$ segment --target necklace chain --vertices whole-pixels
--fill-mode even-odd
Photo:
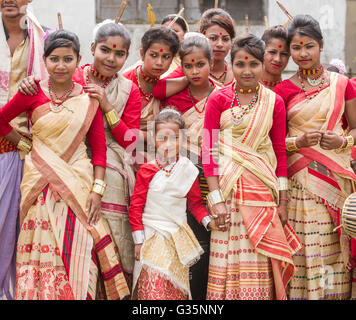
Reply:
[[[208,100],[209,97],[215,86],[212,83],[210,86],[210,89],[205,101],[204,105],[201,111],[199,110],[194,102],[194,100],[191,93],[191,90],[190,85],[188,91],[190,99],[194,107],[199,114],[202,114],[204,111],[206,107]]]
[[[156,155],[155,160],[157,165],[160,169],[161,170],[165,172],[167,177],[169,177],[170,176],[172,171],[177,163],[179,159],[179,155],[177,159],[173,164],[172,167],[168,170],[163,167],[159,162],[157,158],[157,157]]]
[[[64,93],[61,97],[58,97],[54,89],[53,90],[53,85],[51,80],[49,77],[48,82],[48,89],[51,101],[51,104],[50,109],[55,113],[59,112],[65,107],[68,111],[73,112],[73,111],[62,104],[66,101],[73,91],[75,85],[73,81],[71,87],[67,90]]]
[[[239,124],[243,121],[243,117],[251,111],[255,106],[257,102],[259,95],[259,87],[256,88],[256,93],[255,95],[247,106],[242,106],[239,100],[238,95],[238,91],[235,83],[234,90],[234,95],[230,108],[232,116],[232,120],[235,124]],[[237,116],[234,112],[234,108],[235,100],[237,103],[238,108],[239,106],[240,112]]]

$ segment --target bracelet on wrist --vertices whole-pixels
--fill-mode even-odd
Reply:
[[[99,179],[95,179],[92,187],[91,192],[94,192],[100,195],[101,196],[103,196],[105,192],[106,188],[107,185],[105,181]]]
[[[120,117],[116,109],[112,109],[112,110],[106,113],[105,112],[105,116],[110,127],[112,128],[120,122]]]
[[[32,145],[31,141],[23,137],[22,137],[19,142],[18,141],[17,147],[19,150],[27,152],[27,153],[31,151],[32,147]]]
[[[225,202],[222,192],[220,189],[217,189],[207,194],[207,197],[206,197],[208,201],[210,206],[212,207],[216,204],[220,203]]]
[[[286,139],[286,150],[289,152],[294,152],[299,150],[299,149],[296,144],[297,137],[289,137],[287,138]]]
[[[286,177],[279,177],[278,179],[279,187],[279,191],[284,191],[288,190],[288,178]]]

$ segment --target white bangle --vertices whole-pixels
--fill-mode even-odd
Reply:
[[[212,219],[210,215],[205,216],[201,221],[201,224],[204,226],[207,231],[211,231],[211,229],[209,227],[209,223],[210,223]]]
[[[140,244],[144,243],[145,239],[145,235],[143,230],[139,230],[132,232],[132,233],[134,244]]]
[[[222,192],[220,189],[217,189],[207,194],[207,197],[206,197],[211,207],[218,203],[219,203],[225,202]]]
[[[278,179],[279,187],[279,191],[287,191],[288,189],[288,178],[286,177],[279,177]]]

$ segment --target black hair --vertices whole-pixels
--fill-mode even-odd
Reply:
[[[288,38],[287,29],[282,25],[276,25],[266,29],[261,39],[264,41],[266,46],[267,46],[269,42],[273,39],[281,39],[286,41],[286,43],[288,42]]]
[[[166,26],[161,25],[159,26],[153,27],[146,31],[143,36],[141,40],[141,45],[144,55],[151,45],[155,43],[163,43],[169,46],[174,57],[177,53],[179,48],[179,39],[176,32]]]
[[[44,55],[42,55],[46,58],[56,49],[61,47],[65,47],[72,48],[76,54],[78,58],[80,54],[80,42],[78,36],[74,33],[70,31],[61,29],[53,32],[47,37],[44,43]]]
[[[194,50],[194,48],[198,48],[202,50],[204,54],[204,55],[208,60],[210,63],[212,59],[212,50],[209,43],[208,39],[203,36],[198,34],[199,35],[193,35],[186,38],[181,42],[179,50],[179,56],[182,62],[185,55],[191,54]]]
[[[154,130],[156,133],[156,128],[157,124],[172,122],[176,123],[179,127],[180,130],[185,129],[185,122],[180,112],[176,110],[174,106],[168,106],[161,110],[159,114],[154,118]]]
[[[178,17],[175,22],[176,23],[181,27],[185,34],[188,30],[188,26],[187,23],[182,17]],[[164,25],[164,24],[169,21],[173,21],[176,17],[178,15],[174,14],[170,14],[163,18],[162,23],[160,24]]]
[[[117,24],[113,22],[109,22],[111,23],[105,23],[99,27],[96,31],[95,35],[94,44],[95,46],[100,42],[107,40],[109,37],[113,37],[118,36],[122,38],[124,42],[124,45],[128,52],[131,44],[131,38],[129,33],[127,29],[121,24]]]
[[[294,36],[297,34],[304,36],[307,36],[313,39],[319,43],[320,47],[323,47],[323,37],[319,22],[310,15],[296,15],[292,20],[288,26],[287,30],[288,36],[288,46],[289,46]]]
[[[231,40],[235,38],[236,33],[235,32],[235,28],[234,21],[229,13],[224,10],[220,8],[212,8],[207,10],[203,13],[203,14],[200,21],[200,33],[201,33],[205,34],[208,28],[212,26],[217,25],[224,29],[229,33]]]
[[[233,63],[236,53],[241,50],[244,50],[257,59],[263,63],[264,61],[265,48],[265,44],[264,41],[252,34],[248,34],[237,38],[233,41],[231,49],[231,61],[233,65]]]

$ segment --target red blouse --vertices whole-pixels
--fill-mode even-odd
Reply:
[[[155,98],[159,100],[164,100],[166,97],[166,80],[169,79],[184,77],[184,74],[182,70],[182,66],[178,66],[174,71],[164,78],[159,80],[156,84],[154,88],[152,93]]]
[[[138,171],[136,177],[136,181],[133,193],[130,199],[129,216],[129,221],[131,225],[132,232],[140,230],[144,230],[142,222],[142,215],[145,207],[146,201],[149,185],[155,174],[161,170],[152,164],[143,164]],[[210,215],[203,204],[198,178],[197,178],[193,184],[190,190],[186,196],[189,210],[193,215],[199,223],[205,216]]]
[[[213,130],[216,130],[220,128],[220,118],[222,113],[226,110],[230,109],[234,93],[233,86],[227,86],[212,93],[207,103],[205,115],[202,152],[203,160],[203,165],[205,177],[214,176],[218,176],[217,172],[218,166],[212,155],[209,154],[209,151],[217,141],[218,137],[214,134],[213,136]],[[276,95],[276,98],[273,115],[273,123],[269,134],[277,160],[276,176],[281,177],[287,177],[287,164],[285,138],[286,122],[286,117],[285,106],[282,98]],[[207,161],[203,159],[210,159]]]
[[[129,146],[134,149],[136,147],[138,131],[135,130],[140,128],[141,106],[140,92],[137,86],[133,83],[125,108],[122,114],[120,122],[111,132],[115,140],[125,149]],[[84,72],[84,68],[89,65],[85,65],[78,68],[75,72],[73,76],[73,80],[85,87]]]
[[[129,70],[122,74],[124,77],[130,80],[139,88],[139,84],[136,75],[136,71],[138,67],[135,68],[130,70]],[[141,108],[144,108],[149,102],[149,100],[147,100],[142,90],[138,89],[139,93],[140,93],[141,103]]]
[[[304,91],[296,85],[291,81],[288,79],[289,80],[285,80],[280,83],[274,88],[274,92],[281,96],[282,97],[284,101],[286,106],[288,105],[290,101],[295,95],[300,93]],[[356,98],[356,82],[352,83],[354,81],[350,80],[349,79],[345,92],[345,101],[348,101],[353,99]],[[323,87],[326,88],[327,86]]]
[[[0,136],[7,136],[13,129],[9,122],[23,112],[27,112],[28,118],[31,119],[33,111],[38,107],[50,102],[50,100],[43,92],[39,83],[37,86],[38,92],[35,96],[28,95],[24,95],[19,92],[5,105],[0,110]],[[92,149],[92,160],[94,166],[101,166],[106,168],[106,148],[104,128],[101,110],[99,107],[90,127],[88,133],[88,137],[89,143]]]

